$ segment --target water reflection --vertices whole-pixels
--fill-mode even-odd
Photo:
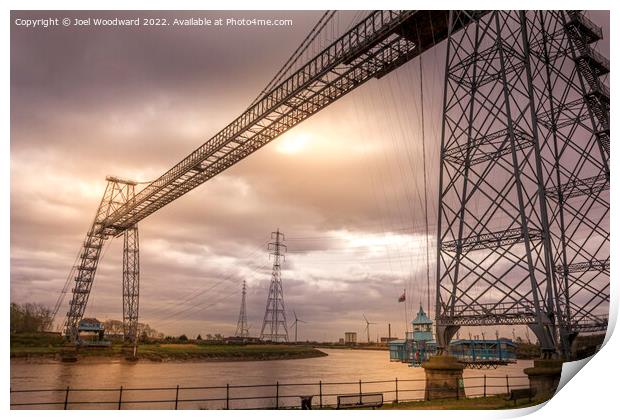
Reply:
[[[53,392],[26,394],[11,394],[11,402],[64,401],[66,387],[77,388],[98,388],[97,392],[70,392],[69,408],[118,408],[119,388],[182,387],[233,386],[229,391],[231,409],[275,405],[275,398],[238,401],[234,398],[276,396],[275,383],[281,384],[278,401],[279,406],[299,405],[299,395],[315,395],[313,403],[318,405],[320,392],[324,404],[334,404],[336,394],[360,392],[358,381],[390,381],[385,383],[363,384],[363,392],[383,391],[386,403],[396,398],[396,378],[398,378],[399,399],[421,399],[424,394],[424,369],[412,368],[403,363],[389,362],[388,351],[326,349],[327,357],[306,359],[246,362],[145,362],[133,363],[103,360],[73,363],[48,362],[28,363],[17,360],[11,360],[11,388],[15,390],[30,389],[57,389]],[[506,374],[511,377],[507,386],[513,387],[527,385],[528,381],[523,377],[523,369],[534,364],[530,361],[519,361],[518,363],[489,370],[465,370],[465,379],[465,387],[480,386],[468,389],[468,394],[482,394],[483,375],[487,374],[487,394],[506,392]],[[159,404],[138,404],[122,403],[122,408],[155,408],[159,409],[174,408],[175,389],[152,391],[123,391],[121,400],[170,400]],[[178,398],[188,400],[226,398],[226,388],[203,390],[181,390]],[[189,401],[179,403],[179,408],[225,408],[226,401]],[[237,385],[260,385],[269,385],[258,388],[236,388]],[[94,402],[109,402],[105,404],[76,405],[75,402]],[[350,384],[325,385],[333,382],[354,382]],[[64,408],[60,405],[39,408]],[[312,383],[308,385],[285,386],[286,385]],[[323,383],[319,389],[319,380]]]

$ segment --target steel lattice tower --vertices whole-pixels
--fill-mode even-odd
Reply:
[[[249,331],[247,322],[246,305],[246,282],[244,279],[242,287],[242,295],[240,311],[236,330],[235,335],[237,337],[241,337],[245,338],[249,337]]]
[[[281,259],[284,260],[284,252],[286,252],[286,245],[283,244],[284,236],[279,230],[271,233],[271,238],[276,241],[268,243],[270,254],[274,259],[272,275],[263,323],[260,336],[260,339],[276,342],[280,341],[289,342],[285,308],[284,304],[282,283],[281,276]]]
[[[73,342],[77,341],[79,324],[84,314],[104,244],[115,232],[105,227],[103,223],[107,217],[132,200],[134,195],[135,182],[123,180],[112,177],[107,177],[107,185],[94,220],[83,244],[79,259],[79,263],[75,275],[73,292],[65,322],[65,333]],[[133,314],[135,309],[135,318],[137,323],[137,296],[135,296],[135,305],[126,308],[127,302],[123,296],[123,306],[124,314]],[[125,263],[123,273],[123,295],[125,295]],[[137,252],[137,229],[135,235],[135,246]]]
[[[609,271],[610,267],[609,230],[609,179],[609,90],[599,78],[610,71],[609,61],[589,45],[602,38],[602,30],[577,11],[522,12],[529,47],[533,80],[532,92],[537,104],[538,132],[545,175],[545,190],[549,212],[549,229],[553,251],[553,268],[557,294],[557,319],[563,351],[568,355],[572,339],[580,332],[606,331],[609,306]]]
[[[139,242],[138,227],[134,226],[124,232],[123,265],[123,329],[125,342],[136,345],[138,337],[139,292],[140,265],[139,262]]]
[[[442,137],[438,239],[437,303],[437,334],[439,347],[444,348],[461,325],[527,324],[536,335],[545,354],[549,355],[559,348],[558,329],[564,338],[575,334],[579,320],[591,323],[595,310],[608,308],[609,233],[608,166],[608,127],[594,117],[604,113],[605,99],[596,71],[592,90],[582,81],[588,78],[581,62],[586,60],[577,50],[579,34],[569,20],[582,15],[563,12],[496,12],[488,13],[461,31],[450,31],[447,50]],[[469,19],[467,12],[451,12],[449,26],[458,28],[460,19]],[[594,317],[594,325],[607,325],[602,317]],[[580,315],[578,322],[570,318],[576,307]],[[593,273],[586,280],[581,273]]]

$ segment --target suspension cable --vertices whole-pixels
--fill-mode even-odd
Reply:
[[[267,85],[252,102],[248,108],[252,107],[254,105],[266,94],[274,88],[277,84],[281,82],[287,72],[298,62],[300,58],[319,35],[324,28],[331,20],[337,11],[326,11],[322,16],[299,46],[288,59]]]
[[[423,178],[424,190],[424,209],[426,241],[426,267],[427,287],[426,291],[427,297],[427,309],[429,316],[431,312],[430,291],[430,252],[429,229],[428,206],[428,194],[427,171],[426,145],[425,132],[424,99],[423,62],[423,54],[419,54],[418,61],[419,59],[420,101],[421,117],[422,121],[421,125],[422,137]],[[420,35],[418,30],[418,48],[420,48]]]

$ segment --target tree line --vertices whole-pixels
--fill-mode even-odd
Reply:
[[[51,309],[44,305],[36,303],[10,303],[10,333],[12,334],[44,332],[50,330],[53,319]],[[173,342],[178,341],[184,342],[190,340],[185,333],[178,337],[167,336],[151,327],[148,323],[138,323],[138,336],[140,341],[145,342],[151,340],[161,340]],[[105,328],[105,333],[107,337],[123,336],[123,325],[122,321],[110,319],[102,322]],[[199,334],[196,339],[197,341],[219,342],[224,341],[224,337],[220,334],[207,334],[204,338]]]
[[[12,302],[10,305],[10,334],[31,333],[49,331],[52,326],[52,313],[51,309],[44,305],[36,303],[25,303],[21,304]],[[138,323],[138,334],[141,340],[156,339],[163,339],[164,335],[148,325],[144,323]],[[113,336],[117,335],[122,337],[123,331],[123,325],[122,321],[114,320],[107,320],[103,322],[106,331],[106,335]]]
[[[11,334],[22,333],[33,333],[45,331],[52,322],[52,311],[47,307],[43,305],[34,303],[26,303],[22,304],[14,303],[10,303],[10,330]]]

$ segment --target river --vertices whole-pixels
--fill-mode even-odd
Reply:
[[[99,391],[69,391],[68,409],[104,408],[117,409],[120,396],[122,408],[160,409],[175,408],[176,386],[180,385],[178,400],[202,400],[178,402],[178,409],[218,409],[226,407],[226,384],[231,384],[228,391],[230,408],[240,408],[276,406],[276,394],[279,407],[299,405],[299,395],[314,395],[313,404],[334,404],[336,394],[359,392],[359,380],[363,381],[362,392],[383,392],[385,402],[396,399],[396,378],[398,378],[399,400],[422,399],[424,395],[424,369],[414,368],[398,362],[389,362],[389,353],[384,351],[338,349],[321,349],[329,356],[317,358],[289,360],[233,362],[146,362],[133,363],[106,360],[65,363],[50,361],[27,362],[17,359],[11,359],[11,390],[52,389],[57,391],[23,393],[11,392],[11,403],[57,401],[63,404],[22,408],[63,409],[67,388],[95,388]],[[533,365],[532,361],[518,361],[517,363],[492,369],[465,369],[464,382],[467,395],[482,394],[484,382],[483,375],[487,376],[486,394],[506,392],[507,374],[510,388],[529,384],[522,370]],[[169,400],[161,403],[131,403],[130,400]],[[268,385],[256,388],[238,388],[239,385]],[[182,389],[190,387],[220,387],[216,389]],[[164,390],[142,390],[155,387],[172,388]],[[257,397],[250,400],[234,400],[243,397]],[[313,385],[287,385],[309,383]],[[118,392],[121,385],[125,390]]]

